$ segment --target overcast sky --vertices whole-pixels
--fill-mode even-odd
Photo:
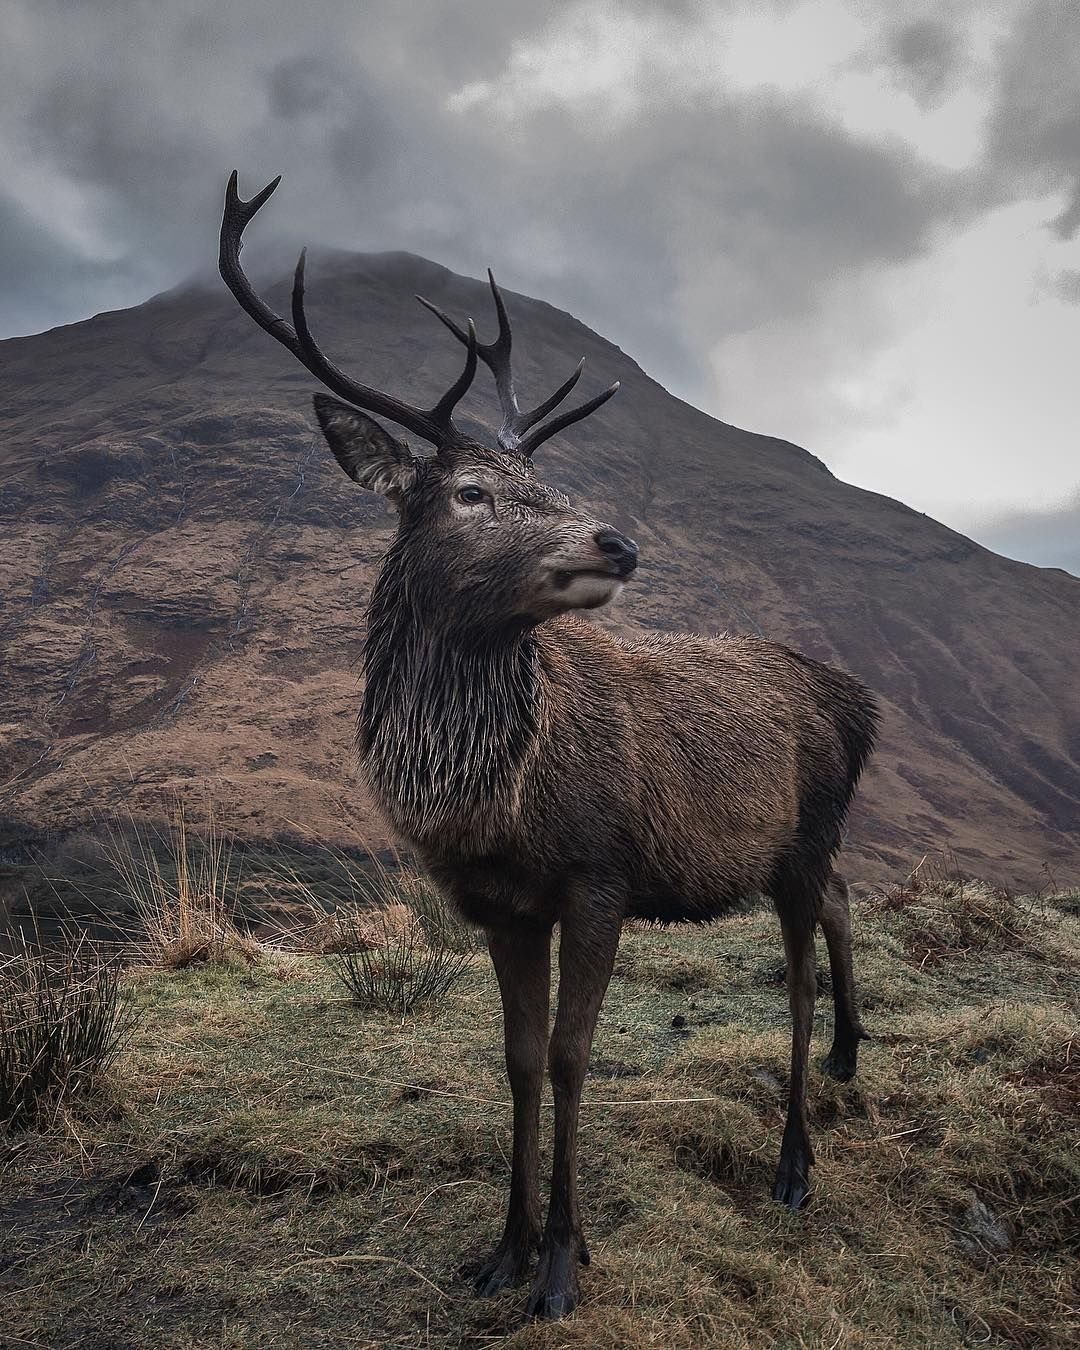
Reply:
[[[673,392],[727,421],[804,444],[847,480],[893,495],[1015,556],[1080,572],[1080,11],[1078,0],[694,0],[545,3],[540,0],[319,0],[0,0],[0,337],[27,333],[137,302],[213,265],[223,183],[234,166],[247,196],[279,171],[286,179],[251,235],[261,251],[285,240],[360,249],[406,248],[476,276],[490,263],[506,286],[550,300],[614,340]]]

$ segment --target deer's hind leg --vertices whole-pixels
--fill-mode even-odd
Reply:
[[[794,1210],[800,1208],[810,1191],[809,1173],[814,1160],[809,1134],[806,1110],[806,1084],[816,991],[815,915],[819,907],[814,885],[786,869],[770,889],[781,924],[786,957],[786,975],[792,1026],[792,1045],[787,1116],[772,1196]]]
[[[539,1157],[539,1114],[548,1043],[550,1000],[550,930],[523,927],[487,929],[487,940],[499,984],[503,1007],[506,1063],[513,1103],[513,1140],[509,1205],[502,1239],[476,1276],[476,1290],[488,1297],[524,1280],[534,1250],[539,1247],[542,1232],[538,1179]]]
[[[855,998],[852,966],[850,910],[847,884],[835,871],[831,876],[823,897],[820,921],[828,949],[834,1004],[834,1039],[829,1053],[823,1062],[822,1069],[836,1080],[847,1081],[856,1073],[859,1041],[871,1039],[861,1022]]]

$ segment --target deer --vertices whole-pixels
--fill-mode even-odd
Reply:
[[[854,993],[848,889],[835,864],[855,786],[874,745],[880,715],[873,695],[854,677],[762,637],[652,634],[621,640],[582,615],[616,599],[639,565],[638,544],[539,478],[532,457],[542,443],[594,412],[616,393],[619,384],[551,417],[580,378],[584,360],[562,385],[528,412],[520,408],[511,367],[511,328],[504,296],[488,272],[499,332],[489,343],[419,296],[466,350],[462,373],[431,409],[412,406],[346,376],[316,345],[305,312],[305,250],[295,268],[289,323],[256,295],[239,262],[243,230],[279,185],[280,176],[245,202],[234,171],[226,190],[218,270],[241,307],[331,391],[314,394],[315,417],[342,470],[362,489],[385,496],[399,520],[371,592],[363,654],[364,688],[356,726],[360,764],[375,803],[431,881],[468,921],[483,928],[501,997],[513,1126],[508,1207],[501,1237],[475,1277],[477,1293],[489,1296],[524,1282],[537,1258],[526,1313],[549,1320],[567,1315],[580,1301],[579,1267],[590,1262],[578,1196],[578,1117],[594,1031],[627,919],[705,923],[740,909],[753,892],[770,899],[782,933],[792,1037],[787,1113],[771,1196],[795,1211],[808,1199],[813,1155],[805,1107],[816,984],[815,928],[823,930],[832,976],[835,1034],[822,1068],[840,1081],[853,1077],[864,1031]],[[491,445],[457,427],[453,416],[481,360],[493,374],[503,421]],[[552,1174],[545,1220],[539,1195],[539,1117],[546,1063],[554,1098]],[[381,417],[435,448],[419,455],[376,420]],[[550,1025],[552,941],[559,928],[557,1007]]]

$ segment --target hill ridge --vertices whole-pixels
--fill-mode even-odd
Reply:
[[[67,828],[116,809],[154,814],[167,794],[215,795],[240,833],[271,834],[287,819],[329,837],[381,829],[360,800],[350,735],[367,589],[394,526],[386,507],[349,484],[323,447],[309,410],[316,382],[241,313],[230,296],[190,285],[131,308],[2,344],[5,395],[0,407],[0,519],[7,544],[0,566],[7,613],[0,621],[0,810],[12,831],[42,825]],[[1080,622],[1080,580],[1005,559],[900,502],[844,483],[805,448],[728,425],[673,397],[613,344],[554,306],[508,291],[520,385],[537,397],[560,382],[584,352],[589,391],[621,378],[621,393],[595,417],[543,446],[539,471],[640,539],[642,571],[603,624],[627,635],[641,628],[756,631],[852,669],[880,693],[887,710],[882,746],[853,819],[849,867],[867,881],[912,865],[929,849],[949,845],[971,868],[1012,884],[1039,885],[1046,864],[1064,881],[1080,874],[1080,689],[1070,676]],[[438,274],[435,303],[492,325],[487,285],[406,253],[314,258],[308,301],[319,342],[349,371],[404,398],[434,399],[459,369],[459,350],[411,298]],[[493,431],[498,416],[483,370],[463,409],[475,425]],[[280,275],[270,286],[271,304],[282,304],[288,285]]]

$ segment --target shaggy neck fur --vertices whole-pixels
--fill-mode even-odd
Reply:
[[[483,852],[516,813],[523,767],[536,740],[539,721],[539,681],[536,643],[531,631],[490,632],[460,613],[446,613],[463,604],[463,598],[426,591],[411,579],[397,544],[386,560],[372,594],[365,651],[366,688],[358,723],[358,743],[368,782],[395,826],[415,843],[445,835],[448,826],[458,831],[461,846]]]

